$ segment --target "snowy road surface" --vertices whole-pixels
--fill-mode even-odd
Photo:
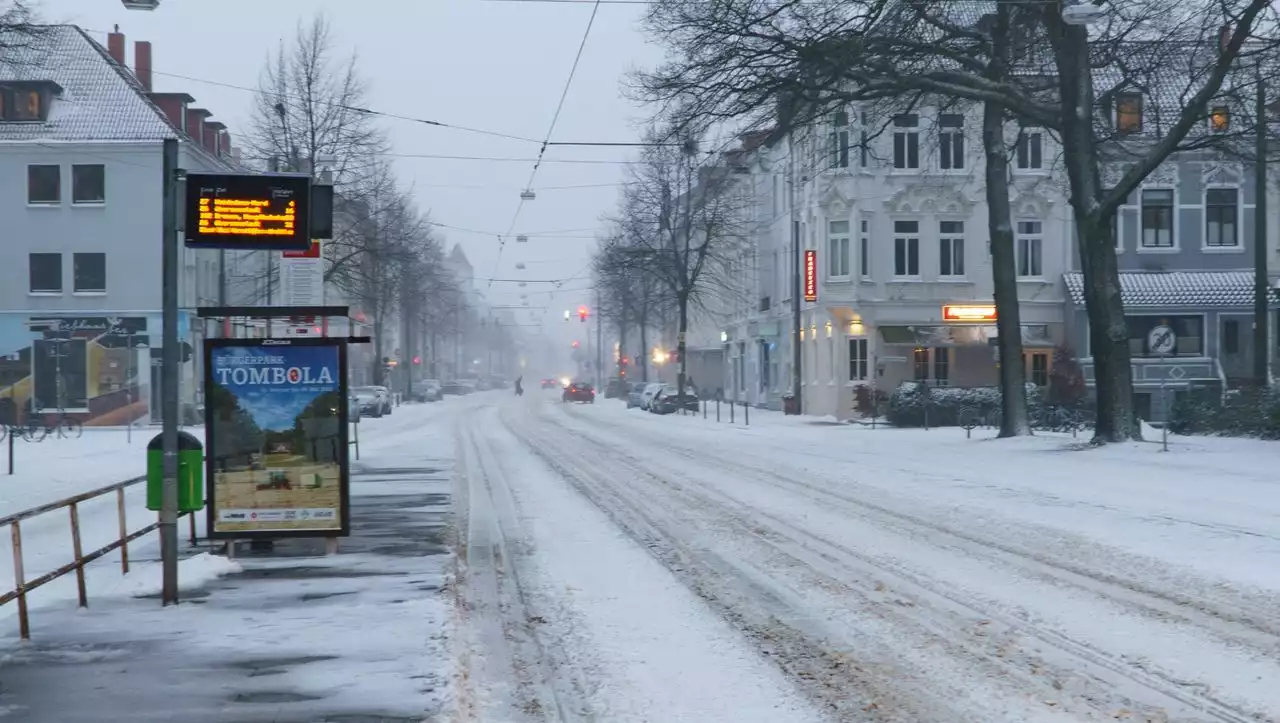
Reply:
[[[1062,437],[1004,441],[965,439],[962,430],[873,430],[808,424],[760,414],[750,429],[693,417],[655,417],[602,399],[595,405],[566,405],[534,393],[521,400],[482,394],[457,416],[458,466],[454,494],[460,511],[459,592],[466,622],[458,700],[472,720],[713,721],[1280,721],[1280,488],[1271,444],[1230,440],[1179,440],[1168,455],[1142,443],[1084,452]]]

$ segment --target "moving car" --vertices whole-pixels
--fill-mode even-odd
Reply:
[[[423,401],[430,402],[439,401],[443,395],[441,383],[435,379],[425,379],[415,383],[415,388]]]
[[[594,403],[595,396],[595,392],[591,384],[583,382],[571,382],[564,390],[562,394],[562,401],[567,403],[571,402]]]
[[[545,378],[541,380],[540,389],[553,389],[557,388],[561,386],[559,380],[552,378]]]
[[[629,387],[625,379],[619,378],[614,378],[607,381],[605,392],[605,398],[610,399],[621,399],[626,397],[628,393]]]
[[[627,409],[642,406],[642,402],[643,392],[649,384],[646,382],[631,383],[626,397]]]

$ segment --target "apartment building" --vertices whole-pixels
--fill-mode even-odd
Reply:
[[[152,49],[148,42],[134,44],[134,66],[127,65],[125,36],[112,32],[106,48],[75,26],[49,26],[10,53],[0,71],[0,259],[14,283],[0,284],[0,411],[7,420],[18,410],[62,411],[79,416],[87,424],[111,425],[159,417],[159,356],[161,352],[162,144],[167,138],[180,141],[180,167],[194,171],[231,170],[236,163],[227,130],[187,94],[152,92]],[[179,304],[187,310],[218,300],[221,256],[215,251],[183,250]],[[204,331],[186,310],[180,315],[183,402],[188,411],[199,404],[199,343]]]

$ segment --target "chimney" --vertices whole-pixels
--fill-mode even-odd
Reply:
[[[227,126],[217,121],[208,120],[204,122],[202,143],[205,149],[215,156],[219,156],[220,152],[220,137]]]
[[[205,109],[193,108],[188,108],[186,112],[186,126],[185,130],[188,136],[197,142],[203,144],[204,133],[203,129],[204,119],[209,117],[211,113]]]
[[[152,47],[150,41],[136,41],[134,57],[135,69],[135,75],[145,91],[150,92],[152,88]]]
[[[111,33],[108,34],[108,52],[115,61],[123,67],[127,67],[125,58],[126,50],[126,40],[124,35],[118,31],[120,26],[116,25]]]
[[[189,104],[194,102],[194,98],[184,93],[159,93],[151,92],[146,95],[162,110],[169,121],[177,130],[186,132],[186,111]]]

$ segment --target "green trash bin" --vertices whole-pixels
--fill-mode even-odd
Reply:
[[[193,435],[184,431],[178,431],[178,513],[193,512],[204,508],[203,482],[204,461],[202,443]],[[162,507],[164,466],[163,435],[159,433],[147,445],[147,509],[159,512]]]

